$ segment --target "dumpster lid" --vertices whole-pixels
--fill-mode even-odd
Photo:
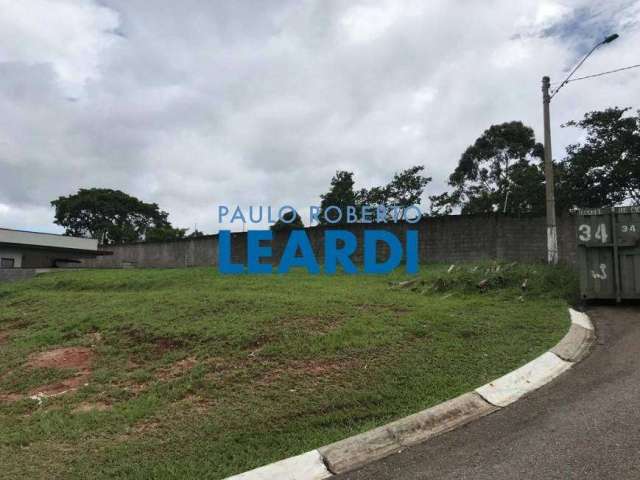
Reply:
[[[578,209],[578,215],[600,215],[612,213],[640,213],[640,206],[624,206],[620,207],[614,207],[594,208],[590,208]]]

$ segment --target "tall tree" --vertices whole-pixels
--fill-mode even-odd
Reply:
[[[354,183],[352,172],[344,171],[337,171],[331,181],[331,185],[329,191],[321,196],[320,215],[320,224],[328,224],[326,217],[327,209],[333,206],[337,207],[342,213],[341,221],[337,223],[346,223],[347,219],[347,206],[356,206],[356,194],[353,189]],[[330,219],[334,219],[338,215],[333,208],[328,215]]]
[[[374,206],[399,207],[401,214],[406,207],[420,204],[422,195],[426,186],[433,178],[423,176],[424,166],[415,166],[396,173],[390,182],[386,185],[360,189],[355,193],[354,188],[353,172],[338,171],[331,181],[331,187],[328,193],[321,195],[321,223],[327,223],[324,218],[324,213],[329,206],[336,205],[342,212],[342,223],[346,222],[346,206],[356,206],[356,215],[359,215],[361,206]],[[336,214],[332,211],[329,215],[332,219]]]
[[[300,229],[304,229],[304,224],[299,214],[295,211],[289,211],[282,214],[282,218],[278,220],[269,228],[274,232],[286,231]]]
[[[518,120],[490,126],[462,155],[455,170],[450,176],[448,184],[453,187],[453,191],[430,197],[432,203],[431,208],[433,214],[449,214],[457,207],[464,214],[502,212],[514,215],[544,212],[544,177],[541,162],[543,155],[543,146],[536,142],[533,130]]]
[[[55,209],[55,218],[54,223],[65,227],[65,234],[72,236],[88,236],[98,239],[100,243],[105,245],[133,242],[148,239],[160,240],[183,237],[186,230],[173,228],[168,220],[168,213],[160,210],[156,203],[146,203],[119,190],[96,188],[81,189],[75,194],[67,196],[62,196],[50,203]]]
[[[363,189],[358,192],[358,203],[362,205],[381,205],[389,207],[394,206],[398,207],[402,210],[410,206],[420,204],[422,195],[426,186],[431,182],[432,178],[423,176],[424,166],[415,166],[399,172],[395,173],[393,178],[387,185]]]
[[[586,114],[582,120],[569,122],[565,125],[583,129],[586,135],[583,143],[573,144],[568,147],[566,156],[559,165],[558,186],[558,203],[566,208],[579,207],[598,207],[626,203],[640,204],[640,110],[634,115],[626,114],[632,109],[615,107],[599,111],[593,111]]]

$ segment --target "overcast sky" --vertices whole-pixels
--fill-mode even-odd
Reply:
[[[421,163],[434,179],[425,195],[442,192],[462,150],[493,123],[522,119],[542,140],[540,79],[545,73],[557,82],[589,47],[614,30],[622,37],[599,50],[579,72],[584,75],[640,62],[640,1],[415,0],[398,1],[266,0],[0,0],[0,226],[56,232],[49,201],[83,187],[115,188],[161,206],[175,226],[194,227],[212,234],[219,229],[215,219],[217,205],[292,205],[304,209],[316,204],[337,169],[353,170],[358,188],[385,183],[396,171]],[[590,110],[616,105],[640,108],[640,69],[570,84],[552,102],[554,158],[562,157],[565,145],[579,139],[579,132],[559,125]]]

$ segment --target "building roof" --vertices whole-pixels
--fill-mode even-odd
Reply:
[[[98,240],[94,239],[86,238],[73,237],[61,235],[0,228],[0,245],[10,245],[14,247],[24,246],[25,247],[48,248],[70,250],[77,250],[85,252],[98,252]]]

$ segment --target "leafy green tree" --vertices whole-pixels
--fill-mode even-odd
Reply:
[[[62,196],[50,203],[55,209],[55,223],[65,228],[65,235],[76,236],[88,236],[98,239],[101,244],[108,245],[139,241],[152,238],[156,239],[179,238],[184,236],[185,230],[173,228],[168,220],[168,213],[160,210],[156,203],[146,203],[119,190],[96,188],[81,189],[75,194],[67,196]]]
[[[329,191],[321,196],[320,215],[320,224],[329,224],[326,219],[327,208],[334,206],[338,207],[342,214],[340,223],[347,223],[347,206],[356,206],[356,194],[353,189],[354,183],[352,172],[344,171],[337,171],[335,175],[332,179]],[[336,218],[337,214],[333,208],[328,215],[330,219]]]
[[[185,237],[186,231],[189,229],[173,228],[170,224],[159,227],[152,227],[146,230],[144,237],[144,241],[149,242],[158,242],[175,240],[180,239]]]
[[[293,211],[289,211],[282,214],[283,219],[279,219],[269,228],[274,232],[287,231],[301,229],[305,229],[304,224],[301,218],[297,212]]]
[[[346,207],[351,206],[356,207],[356,217],[360,212],[360,207],[382,205],[388,207],[400,207],[401,210],[412,205],[419,205],[425,188],[432,179],[428,177],[423,176],[424,166],[415,166],[399,172],[395,173],[393,179],[387,185],[361,189],[355,193],[354,188],[353,172],[338,171],[331,181],[331,187],[328,193],[321,195],[322,200],[320,208],[321,223],[327,223],[324,217],[324,213],[329,206],[336,205],[342,212],[342,223],[346,223]],[[329,215],[332,219],[337,213],[331,210]]]
[[[463,214],[491,213],[498,212],[514,215],[544,213],[544,176],[541,162],[543,155],[543,146],[536,142],[533,130],[518,120],[490,126],[462,155],[455,170],[450,176],[448,184],[453,187],[452,191],[430,197],[431,203],[431,211],[434,215],[448,214],[458,207]]]
[[[383,205],[389,207],[393,206],[400,207],[401,210],[412,205],[420,205],[422,195],[426,186],[431,182],[432,178],[423,176],[424,166],[415,166],[394,174],[393,179],[387,185],[363,189],[359,191],[357,196],[358,204],[363,205]]]
[[[640,205],[640,110],[634,115],[626,114],[632,109],[615,107],[599,111],[593,111],[586,114],[582,120],[568,122],[565,126],[579,127],[585,131],[586,137],[582,143],[573,144],[568,147],[566,156],[558,166],[557,191],[557,201],[563,208],[582,207],[599,207],[627,203]]]

